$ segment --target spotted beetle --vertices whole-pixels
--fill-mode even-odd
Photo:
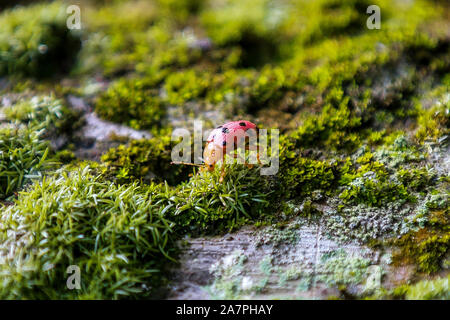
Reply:
[[[229,145],[234,149],[239,141],[245,139],[250,133],[257,134],[258,130],[257,126],[252,122],[244,120],[235,121],[229,122],[214,129],[207,138],[206,145],[203,154],[204,165],[200,165],[204,170],[213,171],[217,163],[222,160],[223,161],[226,154],[230,154],[236,150],[229,150]],[[222,182],[224,177],[225,172],[224,170],[225,166],[222,166],[221,171],[220,182]],[[172,164],[196,165],[194,164],[179,162],[172,162]],[[258,152],[257,157],[258,163],[261,164]],[[244,149],[248,150],[250,146],[246,145]],[[239,157],[234,152],[233,157]],[[250,164],[244,164],[249,167],[253,166]]]

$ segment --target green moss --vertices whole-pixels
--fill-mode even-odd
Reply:
[[[55,153],[55,155],[51,158],[55,161],[59,163],[66,164],[75,161],[77,159],[73,151],[67,150],[63,150]]]
[[[445,260],[447,256],[450,241],[449,224],[448,190],[443,193],[439,193],[437,188],[437,190],[430,192],[420,205],[416,209],[416,213],[410,220],[416,227],[398,239],[394,238],[387,242],[388,245],[392,245],[395,249],[393,257],[393,261],[395,265],[412,264],[417,267],[417,271],[428,274],[435,273],[444,268]]]
[[[450,296],[449,284],[450,276],[445,277],[437,278],[430,280],[423,280],[418,282],[414,284],[409,285],[405,284],[397,287],[388,292],[384,298],[389,297],[396,299],[421,300],[448,300]]]
[[[259,174],[259,169],[255,167],[251,169],[239,164],[227,165],[224,182],[219,182],[221,171],[220,163],[213,172],[202,170],[193,175],[190,179],[175,186],[150,184],[153,193],[165,215],[177,224],[176,230],[181,233],[191,233],[195,234],[216,233],[233,230],[248,222],[263,219],[270,205],[277,206],[270,203],[271,193],[268,188],[268,181]],[[147,160],[136,166],[131,166],[133,161],[140,163],[137,159],[145,157],[146,153],[140,154],[137,158],[129,157],[130,153],[123,152],[122,157],[117,158],[113,150],[103,158],[111,169],[116,171],[116,176],[123,181],[132,181],[134,172],[146,172],[149,166],[157,166],[171,163],[164,161],[152,162]],[[185,170],[175,165],[171,169],[172,179],[178,183],[181,175],[174,175],[180,170]],[[129,167],[115,167],[113,159],[118,162],[129,163]],[[137,141],[129,147],[132,155],[133,145],[147,144],[146,141]],[[101,171],[108,176],[109,170],[107,166]],[[151,140],[149,144],[158,143],[158,140]],[[168,155],[167,151],[162,151],[161,156]],[[126,146],[118,149],[127,150]]]
[[[93,201],[84,186],[74,185],[68,194],[87,212],[111,204],[105,194],[136,187],[136,197],[125,204],[140,220],[142,195],[158,215],[171,221],[178,235],[220,233],[251,223],[275,226],[260,235],[275,244],[296,241],[296,229],[287,222],[295,215],[323,218],[326,231],[336,240],[355,240],[368,244],[379,244],[387,238],[401,238],[386,244],[398,247],[397,263],[412,263],[425,273],[437,272],[445,262],[444,248],[448,243],[446,192],[448,177],[442,174],[448,128],[448,40],[441,26],[448,22],[443,4],[419,0],[412,5],[388,0],[362,1],[249,1],[135,0],[131,1],[86,1],[82,9],[83,47],[73,77],[38,84],[32,80],[9,83],[12,75],[44,76],[69,69],[78,49],[79,36],[66,29],[63,3],[14,8],[1,14],[0,21],[6,32],[0,35],[0,75],[8,76],[0,92],[8,102],[10,92],[20,96],[56,90],[58,96],[79,95],[103,118],[139,129],[150,130],[157,138],[135,141],[110,150],[95,167],[98,174],[88,174],[95,180]],[[227,166],[225,181],[219,183],[220,165],[212,172],[199,172],[189,180],[190,167],[170,165],[172,142],[162,134],[172,130],[165,125],[172,120],[165,111],[168,106],[176,115],[210,117],[212,109],[222,117],[250,119],[265,128],[279,128],[282,132],[280,169],[276,177],[261,177],[257,168],[251,169],[238,165]],[[10,196],[42,171],[46,164],[44,140],[62,135],[77,146],[79,117],[54,97],[22,101],[2,110],[19,131],[1,131],[5,139],[0,180],[4,197]],[[23,291],[33,297],[30,287],[36,279],[40,284],[36,296],[57,296],[58,285],[40,265],[42,257],[35,257],[27,266],[38,271],[21,279],[17,272],[4,275],[12,294]],[[363,258],[350,261],[339,253],[323,262],[330,277],[323,280],[335,286],[360,284],[365,275]],[[242,272],[237,277],[217,283],[218,296],[235,297],[250,293]],[[382,29],[367,31],[365,10],[370,3],[382,8]],[[38,209],[61,198],[64,181],[51,180],[51,191],[45,191]],[[107,291],[96,281],[81,297],[122,297],[124,292]],[[73,148],[67,143],[54,157],[62,163],[74,160]],[[99,254],[97,262],[115,270],[123,267],[121,259],[111,262]],[[78,215],[78,206],[59,213],[50,208],[55,215]],[[252,289],[267,287],[272,270]],[[92,251],[71,238],[85,255]],[[311,278],[305,277],[302,289],[310,288]],[[287,271],[279,277],[282,284],[290,278]],[[77,172],[80,163],[73,161],[69,167]],[[48,247],[51,257],[62,248]],[[107,282],[122,281],[105,273]],[[101,88],[106,81],[113,83],[104,93]],[[18,213],[22,205],[14,205],[11,212]],[[133,289],[126,287],[126,294],[134,297]],[[111,226],[103,224],[102,235]],[[32,196],[27,193],[18,203]],[[41,240],[44,233],[34,232]],[[154,277],[147,281],[158,285]],[[174,248],[168,239],[167,249]],[[103,179],[111,179],[113,187]],[[137,261],[129,275],[137,269]],[[106,252],[112,248],[104,243]]]
[[[68,71],[81,46],[80,36],[68,29],[66,25],[67,16],[65,12],[66,7],[59,1],[52,4],[40,4],[22,8],[16,8],[4,11],[0,16],[0,23],[2,30],[0,37],[0,75],[10,75],[29,76],[41,78],[53,75],[62,71]]]
[[[109,182],[104,182],[86,167],[68,173],[61,171],[54,176],[33,185],[28,191],[21,194],[14,205],[2,210],[0,228],[1,255],[0,273],[2,280],[0,284],[0,298],[5,299],[72,299],[76,298],[107,299],[123,297],[148,297],[156,294],[155,287],[159,285],[163,279],[160,272],[168,260],[173,248],[173,223],[167,220],[149,191],[134,184],[126,186],[118,186]],[[66,269],[71,265],[79,266],[81,274],[81,290],[67,290],[66,283],[68,276]],[[22,243],[18,247],[16,241]]]
[[[365,203],[374,206],[379,206],[386,203],[398,201],[403,201],[403,202],[416,200],[415,198],[409,194],[407,187],[399,183],[389,181],[388,179],[380,181],[375,173],[371,171],[368,171],[361,177],[356,178],[341,192],[339,196],[344,202],[350,204]]]
[[[34,178],[41,176],[41,172],[46,166],[46,158],[48,151],[48,145],[40,138],[38,133],[27,128],[21,127],[2,127],[0,131],[0,199],[4,199],[10,196],[17,190]]]
[[[408,189],[414,191],[420,191],[425,189],[429,186],[432,186],[436,180],[436,174],[431,168],[427,167],[421,168],[400,168],[396,173],[397,178],[403,185],[408,186]]]
[[[302,270],[302,266],[292,265],[283,272],[279,273],[279,278],[278,285],[281,287],[285,286],[286,282],[294,280],[302,279],[297,287],[297,291],[305,291],[309,289],[310,283],[309,283],[311,279],[306,275],[305,274],[306,272]]]
[[[80,113],[66,107],[63,102],[52,95],[48,96],[36,96],[30,99],[25,99],[20,101],[12,106],[3,108],[3,112],[8,120],[25,124],[37,131],[42,130],[41,137],[44,138],[49,138],[58,136],[64,134],[71,134],[80,127],[83,121]]]
[[[134,0],[132,1],[121,1],[98,8],[87,6],[85,16],[86,26],[89,32],[84,46],[80,56],[80,63],[77,69],[78,73],[87,74],[94,71],[98,71],[109,76],[113,76],[134,70],[142,74],[163,76],[180,67],[184,67],[199,60],[202,49],[190,47],[188,39],[179,33],[178,29],[187,17],[188,11],[195,10],[198,1],[154,1]]]
[[[126,79],[122,79],[117,81],[105,92],[99,97],[96,103],[95,108],[96,113],[102,118],[116,122],[126,124],[136,129],[155,129],[159,128],[163,125],[165,118],[165,106],[159,98],[156,91],[152,89],[150,85],[145,80],[135,79],[130,80]]]
[[[413,202],[417,199],[412,192],[417,190],[418,186],[424,186],[428,182],[430,186],[434,177],[433,173],[427,169],[410,169],[396,168],[398,164],[425,158],[423,154],[415,150],[413,146],[408,145],[403,136],[395,140],[393,144],[387,148],[381,147],[374,153],[362,150],[363,154],[353,164],[350,162],[343,166],[339,182],[344,186],[344,190],[340,193],[339,197],[347,204],[356,204],[363,203],[373,206],[379,206],[394,202],[404,203],[407,202]],[[421,178],[412,184],[408,183],[414,177],[414,179]]]
[[[360,145],[359,136],[351,132],[359,127],[362,120],[358,117],[352,116],[350,110],[344,105],[349,102],[347,97],[339,108],[335,108],[330,105],[325,106],[319,116],[312,116],[306,119],[301,127],[292,135],[298,145],[306,146],[321,145],[325,145],[333,149],[349,148],[352,149]]]
[[[406,167],[396,168],[398,164],[425,159],[424,155],[413,147],[407,144],[399,146],[405,142],[404,138],[397,138],[389,148],[381,147],[374,153],[370,152],[367,148],[362,148],[353,154],[353,160],[349,158],[328,160],[318,160],[302,157],[300,148],[302,139],[298,135],[299,131],[287,137],[282,137],[281,141],[280,164],[280,182],[287,191],[287,197],[302,196],[309,196],[313,190],[322,190],[330,195],[338,190],[340,199],[346,204],[366,204],[370,206],[380,206],[392,202],[410,202],[416,199],[412,192],[433,185],[436,181],[436,175],[430,168],[414,168]]]
[[[214,233],[233,230],[248,222],[263,219],[271,205],[270,200],[271,193],[264,177],[260,175],[258,168],[249,169],[241,164],[227,165],[225,178],[223,182],[219,182],[220,174],[220,165],[216,166],[213,172],[200,171],[187,182],[183,183],[171,190],[167,188],[158,195],[165,207],[169,218],[176,222],[178,227],[189,232]]]
[[[302,196],[310,195],[315,190],[329,191],[336,181],[335,172],[336,167],[329,161],[319,161],[295,156],[291,157],[288,155],[280,170],[280,179],[284,189],[283,192],[287,197]]]
[[[205,73],[201,74],[192,70],[188,70],[190,71],[174,73],[168,76],[165,82],[164,87],[167,93],[169,103],[174,104],[182,104],[188,101],[205,97],[207,88],[209,88],[211,80],[208,73],[204,74]]]
[[[87,30],[85,42],[80,53],[80,62],[77,68],[78,73],[87,73],[95,71],[100,71],[109,75],[129,70],[133,68],[137,61],[148,53],[148,48],[150,44],[146,44],[145,30],[155,21],[155,17],[158,12],[153,3],[146,1],[116,1],[108,5],[99,7],[91,6],[85,6],[83,22],[84,26]]]
[[[191,167],[171,164],[171,155],[172,149],[176,143],[171,141],[170,135],[146,140],[133,140],[127,145],[122,145],[116,148],[109,150],[106,154],[102,156],[102,162],[106,165],[105,170],[105,174],[116,178],[119,183],[129,183],[135,180],[140,180],[147,183],[151,180],[160,181],[166,181],[172,185],[182,182],[188,179],[188,175],[193,172]]]
[[[378,148],[374,153],[374,158],[378,161],[382,163],[390,168],[395,168],[402,164],[414,163],[418,163],[426,159],[427,155],[422,149],[415,144],[411,143],[405,136],[406,135],[397,132],[392,135],[385,137],[385,145]]]
[[[450,100],[447,93],[441,94],[441,97],[438,101],[434,106],[427,110],[421,110],[421,113],[418,118],[418,128],[415,135],[416,139],[420,142],[422,142],[427,139],[430,140],[437,140],[443,136],[448,135],[449,131],[450,123]],[[450,85],[450,81],[448,79],[446,86],[448,91],[448,86]]]
[[[427,228],[423,228],[418,231],[407,234],[394,243],[395,245],[400,246],[400,250],[392,257],[395,264],[412,263],[417,265],[418,271],[426,273],[435,273],[442,269],[442,262],[446,255],[450,244],[450,235],[448,231],[444,232],[437,231]]]
[[[50,150],[50,144],[45,141],[63,134],[71,135],[81,122],[80,114],[65,107],[61,101],[51,96],[36,96],[30,99],[23,99],[14,105],[1,108],[5,118],[14,124],[1,127],[0,140],[1,145],[0,160],[1,171],[0,178],[1,184],[0,198],[3,199],[10,196],[33,178],[40,178],[43,171],[50,168],[51,162],[47,160],[47,155]]]

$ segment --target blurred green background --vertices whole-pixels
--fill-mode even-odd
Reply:
[[[262,0],[0,1],[0,298],[57,299],[155,298],[165,295],[159,288],[169,283],[165,270],[177,253],[175,241],[187,235],[222,234],[250,223],[256,228],[271,225],[279,232],[294,218],[322,219],[323,227],[335,241],[356,241],[375,250],[392,249],[392,268],[411,267],[410,279],[388,283],[376,291],[358,293],[355,298],[448,298],[449,196],[448,141],[450,113],[450,13],[448,1],[402,0]],[[219,172],[192,174],[192,168],[170,165],[173,144],[169,136],[176,127],[191,127],[193,119],[202,119],[207,130],[231,120],[247,119],[262,127],[281,130],[280,170],[275,177],[261,177],[255,169],[232,166],[224,183],[219,183]],[[366,269],[345,271],[359,276],[344,280],[336,269],[330,281],[342,298],[347,298],[346,285],[360,285],[367,268],[366,260],[356,259],[356,267]],[[88,280],[80,292],[65,290],[65,267],[75,262],[81,266]],[[242,297],[244,290],[225,279],[216,279],[215,293],[221,297]],[[370,29],[366,26],[369,5],[377,5],[381,11],[381,29]],[[80,7],[81,29],[69,30],[67,8],[72,4]],[[131,134],[127,137],[109,133],[110,129]]]

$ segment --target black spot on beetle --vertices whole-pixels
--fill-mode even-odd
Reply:
[[[229,129],[227,128],[222,128],[222,132],[225,133],[229,133]]]
[[[240,122],[239,125],[242,126],[246,126],[246,123],[244,122]]]
[[[222,144],[224,146],[226,146],[226,141],[223,141]]]
[[[221,125],[216,128],[218,129],[224,127]]]

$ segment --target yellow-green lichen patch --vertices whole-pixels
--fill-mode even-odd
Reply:
[[[414,264],[419,272],[430,274],[448,268],[446,261],[449,246],[450,236],[448,228],[449,220],[448,192],[444,193],[439,193],[439,189],[428,195],[416,209],[416,214],[409,220],[416,226],[400,238],[391,240],[390,243],[395,249],[393,257],[393,261],[395,265],[409,264]]]
[[[324,282],[331,286],[345,286],[355,284],[360,284],[367,276],[367,270],[371,261],[360,256],[349,256],[345,250],[337,250],[326,254],[321,257],[323,264],[320,266],[323,270],[324,274],[318,277],[317,280]]]

